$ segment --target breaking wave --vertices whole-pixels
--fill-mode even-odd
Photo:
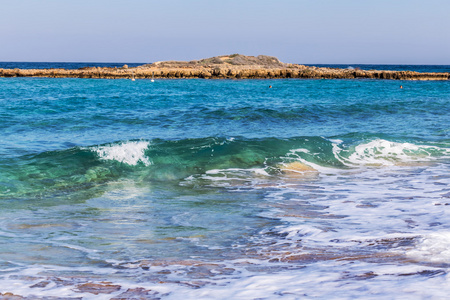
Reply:
[[[150,140],[120,141],[106,144],[72,148],[65,150],[45,152],[40,154],[25,156],[0,166],[2,170],[0,180],[5,183],[0,190],[0,197],[14,197],[24,195],[44,195],[48,193],[63,193],[68,190],[85,190],[108,182],[126,179],[144,183],[157,181],[184,185],[190,182],[196,185],[210,185],[212,181],[216,182],[215,186],[222,186],[217,182],[256,184],[262,185],[266,179],[308,179],[315,180],[320,173],[351,168],[386,166],[402,166],[420,163],[429,163],[448,156],[450,152],[449,148],[432,145],[422,145],[410,142],[398,142],[375,138],[368,141],[329,139],[322,137],[301,137],[286,139],[267,138],[263,139],[223,138],[211,137],[207,138],[176,140]]]
[[[149,158],[145,156],[145,150],[149,148],[150,143],[146,141],[130,141],[126,142],[120,142],[115,144],[111,144],[99,146],[95,146],[87,149],[89,149],[97,153],[102,160],[113,160],[130,165],[135,166],[140,162],[147,166],[151,164]]]
[[[348,166],[368,165],[377,166],[390,166],[432,161],[447,155],[450,153],[448,149],[435,146],[422,145],[418,145],[406,142],[404,143],[390,141],[382,139],[376,139],[366,143],[356,144],[358,145],[346,149],[340,147],[338,143],[334,143],[334,149],[335,157],[344,164]]]

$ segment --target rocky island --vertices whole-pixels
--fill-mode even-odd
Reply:
[[[262,55],[256,56],[247,56],[239,54],[233,54],[192,61],[171,61],[157,62],[132,68],[125,65],[121,68],[87,67],[73,70],[63,69],[0,69],[0,77],[42,77],[65,78],[104,78],[108,79],[125,78],[148,79],[154,77],[155,79],[166,78],[172,79],[179,78],[231,79],[266,79],[289,78],[336,79],[354,79],[358,78],[402,80],[450,80],[450,73],[423,73],[408,71],[364,70],[330,68],[300,65],[301,64],[284,63],[275,57]]]

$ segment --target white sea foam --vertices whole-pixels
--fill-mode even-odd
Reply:
[[[291,239],[302,238],[310,236],[316,236],[322,233],[323,231],[313,226],[305,225],[299,225],[295,226],[295,225],[284,229],[279,232],[281,233],[285,233],[289,234],[285,238]]]
[[[450,277],[397,276],[400,274],[412,274],[423,271],[435,271],[431,268],[403,266],[385,264],[379,265],[357,262],[345,263],[333,261],[335,262],[319,262],[305,268],[280,272],[273,274],[249,274],[244,271],[241,278],[225,279],[219,284],[198,289],[177,286],[163,299],[245,299],[249,300],[254,299],[348,299],[420,299],[427,298],[446,299],[450,289],[448,284]]]
[[[247,181],[252,180],[256,177],[260,176],[265,177],[270,175],[263,169],[261,168],[244,169],[238,168],[230,168],[226,169],[215,169],[206,171],[205,173],[199,177],[204,180],[209,180],[213,182],[239,181]]]
[[[270,176],[269,175],[264,169],[260,168],[245,169],[237,168],[230,168],[226,169],[215,169],[209,170],[204,173],[212,175],[220,174],[222,175],[225,174],[241,174],[246,175],[249,173],[253,173],[266,176]]]
[[[145,156],[145,151],[149,146],[149,142],[145,141],[129,141],[124,143],[112,144],[100,146],[92,147],[90,149],[96,152],[102,160],[113,160],[130,165],[136,165],[140,162],[147,166],[151,164],[149,158]]]
[[[109,299],[119,296],[128,289],[145,290],[155,294],[155,298],[196,300],[201,299],[309,299],[378,299],[382,298],[393,299],[422,299],[427,298],[446,299],[450,289],[449,276],[398,276],[399,274],[406,275],[422,272],[441,271],[437,268],[418,266],[401,266],[393,264],[374,264],[359,262],[326,261],[316,263],[296,269],[286,270],[274,273],[254,273],[241,268],[239,275],[228,276],[224,275],[214,279],[205,279],[196,281],[206,283],[200,288],[193,288],[186,285],[170,283],[170,281],[180,281],[180,275],[175,272],[184,266],[176,265],[164,267],[152,266],[148,272],[171,271],[175,273],[167,283],[156,283],[151,280],[142,280],[138,284],[126,279],[117,279],[117,270],[111,269],[101,272],[100,268],[90,269],[73,267],[69,269],[50,266],[37,267],[31,267],[19,273],[18,276],[2,278],[2,286],[1,290],[12,291],[17,295],[33,297],[37,293],[45,298],[56,297],[81,297],[85,299]],[[72,279],[68,276],[64,277],[64,285],[52,282],[43,288],[31,288],[32,284],[52,280],[42,276],[41,274],[55,271],[66,272],[90,273],[100,277],[109,275],[108,284],[120,285],[121,289],[108,294],[101,293],[95,294],[79,290],[80,284],[88,281],[95,284],[106,285],[98,280],[80,277]],[[259,265],[261,261],[248,259],[242,260],[240,264]],[[122,265],[130,269],[130,275],[139,272],[140,268],[136,266]],[[25,281],[32,276],[38,279],[30,282]]]
[[[433,156],[434,153],[440,153],[442,156],[448,154],[449,150],[433,146],[421,145],[417,145],[410,143],[401,143],[389,141],[381,139],[377,139],[367,143],[358,145],[355,147],[353,151],[348,150],[344,150],[336,143],[333,144],[333,151],[336,158],[346,165],[365,165],[388,166],[430,161],[435,160],[437,156]],[[347,151],[351,155],[345,155]]]
[[[309,153],[311,152],[307,149],[300,148],[298,149],[294,149],[289,152],[290,153],[294,154],[299,153]]]
[[[436,263],[446,263],[450,264],[450,231],[432,233],[423,237],[421,241],[412,249],[407,252],[407,255],[412,258],[421,261],[426,261]]]

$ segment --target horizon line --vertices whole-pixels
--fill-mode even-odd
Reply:
[[[292,63],[290,64],[307,65],[311,66],[322,65],[400,65],[405,65],[426,66],[450,66],[450,64],[443,64],[421,63]],[[0,61],[0,63],[83,63],[87,64],[91,63],[114,64],[151,64],[155,62],[137,62],[115,61],[116,62],[110,61]]]

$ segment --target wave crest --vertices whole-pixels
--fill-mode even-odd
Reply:
[[[344,150],[334,143],[334,153],[336,158],[346,165],[363,165],[386,166],[390,166],[423,162],[434,160],[438,157],[442,155],[448,154],[449,150],[433,146],[417,145],[410,143],[404,143],[394,142],[382,139],[377,139],[366,143],[358,145],[351,149]]]
[[[145,151],[150,147],[150,143],[146,141],[127,141],[127,142],[97,146],[88,148],[92,151],[96,152],[99,157],[103,160],[112,160],[134,166],[140,162],[147,166],[151,165],[151,162],[148,157],[145,156]]]

